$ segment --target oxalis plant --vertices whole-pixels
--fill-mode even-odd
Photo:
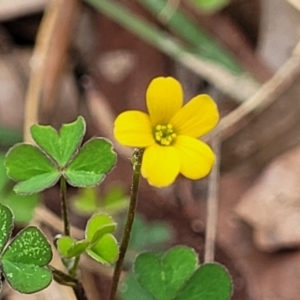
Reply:
[[[131,191],[127,217],[124,227],[123,237],[119,245],[113,234],[117,225],[109,214],[101,213],[95,214],[87,221],[84,239],[78,240],[71,236],[70,224],[68,214],[67,184],[76,187],[91,187],[99,184],[116,164],[116,155],[109,140],[102,138],[92,138],[81,146],[85,130],[85,120],[79,116],[75,122],[63,125],[58,133],[52,126],[32,125],[30,134],[36,145],[22,143],[14,146],[7,153],[5,163],[8,175],[17,182],[14,188],[15,193],[27,195],[40,192],[60,182],[61,213],[64,226],[62,234],[54,239],[54,244],[60,254],[66,270],[58,270],[51,266],[52,252],[50,244],[40,230],[33,226],[26,227],[9,242],[13,224],[12,212],[6,207],[0,204],[0,272],[12,288],[22,293],[34,293],[47,287],[53,280],[73,288],[77,299],[87,299],[78,272],[80,256],[85,254],[102,264],[115,264],[110,293],[107,297],[111,300],[115,299],[135,216],[139,184],[141,175],[153,186],[161,188],[171,185],[180,173],[191,180],[196,180],[209,175],[215,161],[215,155],[209,146],[198,139],[216,126],[219,116],[215,102],[207,95],[198,95],[183,106],[183,93],[181,85],[176,79],[169,77],[158,77],[151,82],[146,93],[146,102],[149,114],[139,111],[127,111],[120,114],[114,123],[114,134],[118,142],[126,146],[135,148],[131,160],[133,170]],[[138,255],[134,263],[133,274],[139,286],[135,299],[178,300],[229,300],[232,293],[232,283],[228,271],[220,264],[214,262],[199,264],[198,255],[194,250],[186,246],[176,246],[165,253],[145,252]]]

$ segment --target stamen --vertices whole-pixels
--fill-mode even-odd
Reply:
[[[158,144],[165,146],[167,146],[171,145],[176,137],[176,133],[174,132],[172,124],[163,125],[159,124],[154,127],[154,131],[153,134],[155,139]]]

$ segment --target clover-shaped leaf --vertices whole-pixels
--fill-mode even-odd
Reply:
[[[194,300],[230,300],[232,293],[232,282],[229,274],[225,267],[220,264],[216,263],[207,263],[200,266],[187,282],[182,289],[174,299],[175,300],[187,300],[185,299]]]
[[[159,255],[149,252],[142,253],[137,258],[135,262],[135,273],[140,284],[158,300],[171,300],[176,294],[183,284],[186,282],[196,269],[198,261],[196,253],[191,249],[187,247],[175,247],[161,257]]]
[[[58,239],[57,244],[58,249],[61,254],[66,258],[70,258],[78,256],[82,254],[90,244],[89,241],[85,240],[76,241],[76,240],[68,236],[62,236],[62,237]]]
[[[82,117],[78,117],[75,122],[63,125],[59,132],[59,134],[53,127],[49,126],[33,125],[30,130],[32,137],[37,144],[40,148],[57,162],[60,167],[64,167],[81,144],[85,131],[85,122]]]
[[[58,180],[60,176],[58,171],[45,154],[41,152],[38,148],[32,145],[24,144],[18,144],[10,149],[6,157],[6,166],[8,174],[13,180],[17,181],[21,181],[13,189],[18,193],[25,194],[36,193],[54,185]]]
[[[105,234],[112,233],[116,228],[116,224],[109,215],[105,214],[96,214],[90,218],[87,224],[86,229],[86,238],[92,243],[97,243]]]
[[[91,246],[91,247],[86,250],[88,255],[90,256],[97,261],[103,264],[108,264],[112,263],[117,260],[119,252],[118,244],[116,239],[115,238],[112,234],[105,234],[99,241]]]
[[[135,262],[134,269],[137,279],[141,286],[157,300],[226,300],[230,299],[232,288],[231,280],[229,275],[225,268],[221,265],[216,263],[204,264],[197,268],[198,262],[196,253],[190,248],[181,246],[173,248],[164,255],[159,255],[149,252],[143,253],[138,256]]]
[[[90,140],[84,144],[77,156],[74,158],[66,169],[64,173],[67,180],[71,185],[78,187],[86,187],[93,186],[100,182],[104,179],[106,172],[107,174],[116,163],[116,155],[112,150],[112,146],[110,142],[103,138],[96,138]]]
[[[11,148],[8,152],[6,158],[6,166],[8,175],[15,181],[20,181],[14,188],[15,192],[22,194],[30,194],[39,192],[54,185],[59,180],[61,176],[65,177],[69,184],[80,187],[84,187],[93,186],[101,182],[112,168],[116,161],[116,155],[110,142],[103,138],[98,138],[88,141],[81,149],[79,148],[85,131],[85,121],[81,116],[73,123],[63,125],[59,133],[53,128],[49,126],[33,125],[31,129],[32,136],[37,145],[19,144]]]
[[[22,293],[30,294],[46,288],[52,282],[52,272],[45,266],[52,260],[52,253],[50,245],[42,233],[37,227],[31,226],[25,228],[17,235],[3,251],[3,249],[7,241],[11,234],[13,222],[12,214],[8,208],[0,204],[0,225],[1,231],[0,236],[0,248],[1,252],[0,259],[0,271],[12,288]]]
[[[116,227],[116,224],[109,215],[105,214],[96,214],[90,218],[87,224],[85,232],[85,239],[77,241],[69,237],[65,236],[58,239],[57,244],[58,249],[61,254],[66,258],[76,257],[85,252],[94,259],[103,264],[108,264],[113,262],[117,259],[118,255],[118,244],[115,238],[112,234]]]
[[[1,253],[5,246],[11,234],[13,227],[13,217],[12,213],[9,208],[0,204],[0,229],[1,227],[0,236],[0,253]]]

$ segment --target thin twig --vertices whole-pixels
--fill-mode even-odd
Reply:
[[[31,71],[28,88],[25,99],[24,118],[24,142],[31,142],[32,140],[30,133],[30,128],[33,124],[38,123],[38,112],[41,89],[42,84],[45,72],[45,63],[46,57],[48,53],[47,49],[48,49],[51,39],[51,34],[48,32],[52,32],[55,25],[55,20],[54,16],[58,13],[59,8],[60,7],[56,5],[57,1],[51,0],[46,8],[38,33],[35,46],[33,55],[31,61]]]
[[[214,261],[215,253],[215,245],[217,225],[218,205],[218,198],[219,176],[220,154],[220,139],[216,135],[212,141],[212,147],[215,153],[216,161],[209,178],[208,194],[207,205],[207,212],[206,216],[207,216],[206,226],[205,245],[204,262],[206,263]]]
[[[38,33],[34,50],[31,60],[31,71],[28,88],[25,98],[24,121],[24,142],[32,142],[30,134],[30,128],[33,124],[38,123],[38,118],[40,102],[43,87],[46,79],[46,75],[49,77],[48,68],[51,68],[51,78],[48,78],[47,92],[51,98],[61,71],[62,62],[64,59],[70,38],[70,29],[73,23],[75,14],[75,10],[78,5],[78,0],[51,0],[46,8]],[[61,37],[62,33],[66,36]],[[61,17],[65,15],[65,19]]]
[[[278,97],[280,95],[290,87],[295,80],[300,74],[300,42],[298,42],[293,54],[275,74],[272,78],[262,85],[260,89],[255,94],[233,111],[223,118],[217,128],[209,135],[206,137],[211,138],[216,135],[219,135],[222,140],[224,140],[235,133],[243,126],[249,123],[253,118],[271,105]]]

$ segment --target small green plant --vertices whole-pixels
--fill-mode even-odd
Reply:
[[[31,130],[31,135],[37,146],[22,143],[15,146],[9,150],[6,159],[6,165],[8,174],[14,181],[20,181],[14,188],[15,192],[21,194],[30,194],[39,192],[56,184],[59,179],[66,180],[70,185],[78,187],[85,187],[97,185],[105,178],[105,174],[109,172],[116,162],[116,155],[112,150],[112,146],[110,142],[103,138],[95,138],[88,141],[80,148],[81,143],[85,132],[85,120],[80,116],[75,122],[69,124],[63,125],[59,133],[51,126],[32,125]]]
[[[177,246],[164,253],[145,252],[140,254],[135,260],[134,269],[134,274],[127,278],[126,282],[122,285],[121,292],[122,299],[127,300],[133,299],[150,300],[210,300],[225,300],[229,299],[232,293],[232,282],[227,270],[221,265],[217,263],[198,264],[198,257],[194,250],[185,246]]]
[[[62,216],[64,223],[64,235],[57,240],[56,244],[62,256],[62,260],[69,274],[65,274],[51,267],[52,273],[48,270],[59,283],[72,286],[76,295],[84,294],[82,285],[77,279],[78,264],[81,254],[85,252],[98,262],[105,263],[111,263],[118,258],[118,246],[116,240],[112,234],[116,225],[108,215],[93,215],[87,223],[85,239],[78,241],[72,238],[70,232],[66,186],[67,182],[74,187],[90,187],[100,183],[116,163],[116,155],[110,142],[103,138],[94,138],[88,141],[81,147],[82,140],[85,133],[85,120],[79,116],[75,122],[63,125],[59,132],[50,126],[32,125],[31,134],[36,145],[21,143],[14,146],[7,153],[5,163],[8,175],[14,180],[19,182],[14,186],[14,191],[19,194],[28,195],[40,192],[54,185],[60,180],[62,211]],[[37,290],[44,288],[52,281],[52,275],[50,281],[43,286],[39,286]],[[34,273],[35,269],[32,269],[33,276],[39,276],[39,273]],[[26,293],[26,289],[16,289]],[[8,257],[5,251],[3,258]],[[4,274],[12,274],[7,272],[5,268]],[[5,276],[9,282],[9,275]],[[25,258],[22,256],[20,262]]]
[[[99,262],[103,264],[108,264],[113,262],[117,259],[118,255],[118,245],[116,240],[112,233],[115,229],[117,224],[115,223],[109,215],[103,214],[96,214],[90,218],[87,224],[85,234],[85,239],[84,239],[78,241],[68,236],[64,236],[59,238],[57,242],[58,249],[63,257],[67,258],[78,257],[85,252],[94,259]]]
[[[60,182],[62,217],[64,226],[63,233],[55,239],[55,245],[59,251],[67,273],[48,265],[52,257],[51,246],[38,228],[30,226],[22,231],[5,247],[11,234],[13,217],[9,209],[1,204],[0,209],[0,269],[7,281],[14,289],[23,293],[32,293],[47,287],[53,279],[62,284],[70,286],[79,300],[87,299],[82,285],[78,277],[78,268],[81,255],[86,254],[101,264],[115,264],[109,299],[114,300],[118,291],[119,280],[132,233],[131,245],[147,247],[155,241],[167,241],[169,232],[160,224],[147,225],[140,218],[135,220],[140,174],[154,187],[166,187],[173,183],[179,174],[193,180],[207,176],[213,167],[215,160],[214,152],[208,145],[198,139],[216,126],[219,116],[216,105],[208,95],[198,95],[183,107],[183,92],[180,83],[173,78],[155,78],[150,84],[146,94],[149,115],[138,111],[126,111],[116,118],[114,131],[115,137],[121,144],[136,147],[131,160],[133,168],[132,183],[128,210],[122,238],[119,246],[113,234],[117,225],[110,215],[101,211],[106,206],[119,209],[124,203],[124,195],[118,191],[110,191],[101,207],[97,201],[97,192],[85,189],[100,184],[116,162],[116,155],[110,142],[103,138],[92,138],[81,146],[85,130],[85,120],[79,116],[76,121],[62,126],[59,132],[50,126],[32,125],[31,134],[36,145],[22,143],[14,146],[7,152],[5,164],[9,177],[18,182],[13,189],[18,194],[29,195],[40,192]],[[126,285],[133,284],[137,289],[131,299],[160,300],[228,300],[232,292],[231,278],[225,268],[219,264],[212,262],[199,265],[195,251],[185,246],[172,248],[164,254],[148,252],[138,255],[134,263],[134,271]],[[68,213],[67,183],[75,187],[84,188],[75,203],[89,213],[94,209],[99,210],[88,220],[85,230],[85,238],[78,240],[72,237]],[[89,201],[85,207],[84,203],[84,195],[89,195]],[[134,230],[134,221],[140,230]],[[124,300],[129,295],[123,292]],[[151,243],[146,239],[152,239]]]
[[[1,230],[0,241],[0,275],[2,274],[12,288],[22,293],[30,294],[46,288],[52,282],[52,272],[47,267],[52,258],[52,251],[49,243],[41,231],[36,227],[30,225],[17,234],[9,244],[8,241],[11,235],[13,227],[13,215],[9,208],[0,204],[0,226]],[[1,280],[0,282],[0,291],[1,289]]]
[[[157,300],[225,300],[229,299],[232,293],[232,284],[229,274],[223,266],[217,263],[208,263],[198,266],[198,257],[194,250],[187,247],[182,246],[173,248],[164,254],[160,255],[150,252],[146,252],[139,255],[135,261],[134,270],[137,279],[141,286]]]

